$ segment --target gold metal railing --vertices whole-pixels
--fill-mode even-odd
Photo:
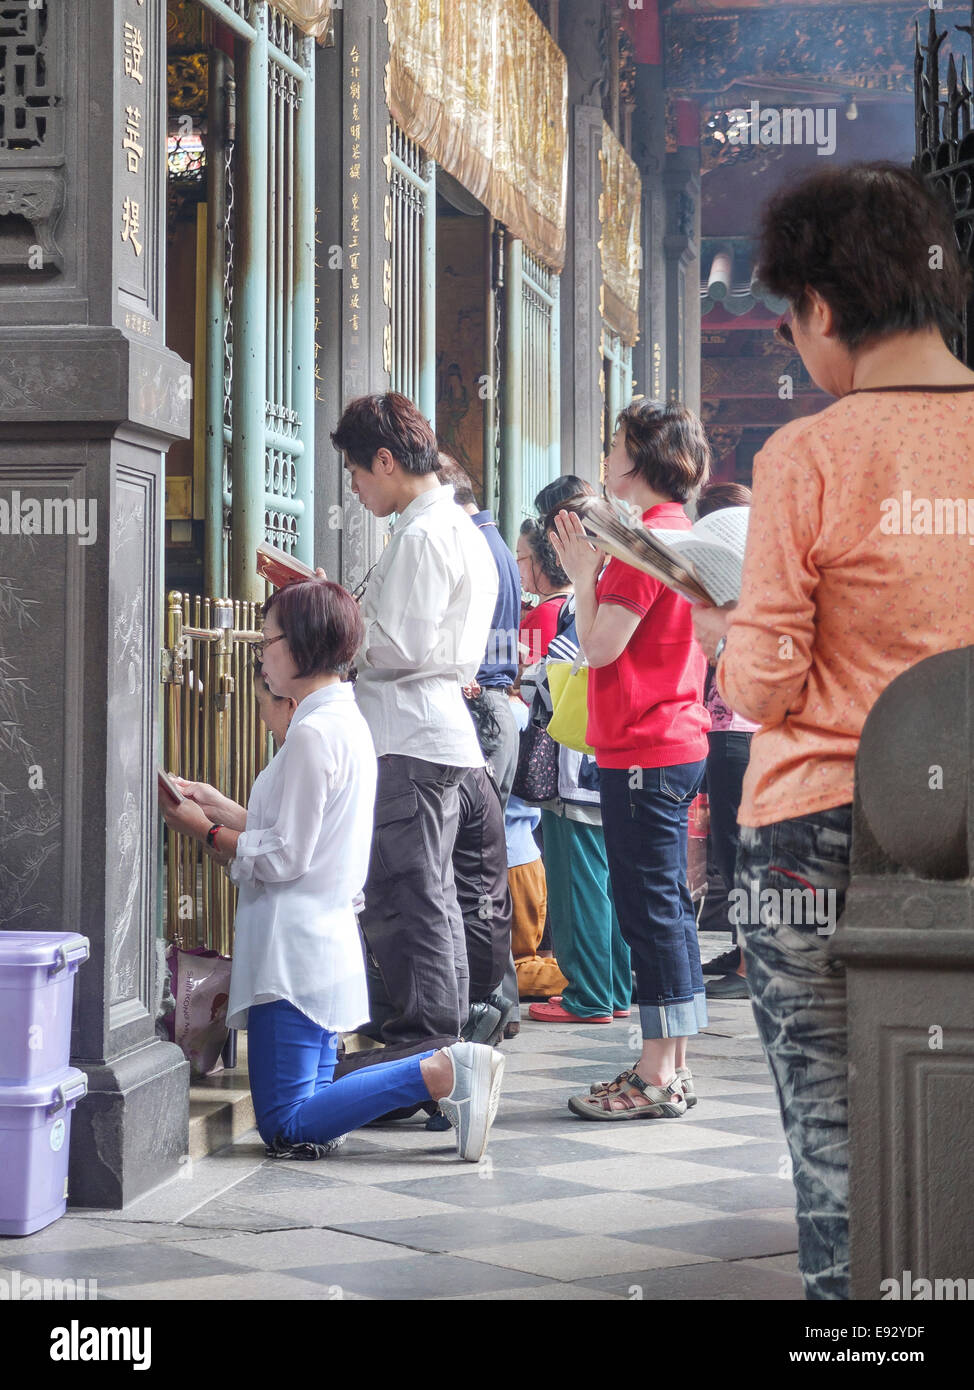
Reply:
[[[270,738],[259,717],[253,682],[252,644],[259,639],[260,604],[228,599],[192,598],[175,590],[168,595],[165,648],[162,654],[163,709],[163,756],[166,769],[190,780],[209,783],[238,803],[246,805],[253,782],[273,754]],[[201,850],[198,842],[164,828],[165,881],[164,912],[166,938],[186,947],[206,946],[232,955],[232,931],[237,891],[220,866]]]

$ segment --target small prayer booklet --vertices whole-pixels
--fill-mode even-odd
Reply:
[[[156,770],[160,792],[178,804],[186,800],[186,798],[170,775],[161,767]]]
[[[316,577],[314,569],[282,550],[266,543],[260,543],[257,548],[257,573],[277,589],[288,584]]]

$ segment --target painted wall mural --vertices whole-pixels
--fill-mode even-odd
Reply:
[[[469,473],[480,490],[483,478],[484,378],[487,371],[486,356],[485,280],[483,258],[483,219],[478,217],[439,217],[437,225],[437,260],[438,266],[436,324],[437,367],[436,425],[441,444]]]

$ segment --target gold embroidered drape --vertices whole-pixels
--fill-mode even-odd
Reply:
[[[322,43],[329,28],[334,9],[334,0],[270,0],[272,7],[280,11],[300,29],[306,34]]]
[[[641,192],[641,178],[637,167],[608,125],[604,121],[600,160],[602,183],[599,211],[602,234],[600,244],[603,284],[603,317],[612,329],[629,345],[635,343],[638,331]]]
[[[564,57],[526,0],[388,0],[387,16],[390,42],[388,101],[392,115],[404,131],[552,269],[562,270],[565,252],[567,160],[567,65]]]

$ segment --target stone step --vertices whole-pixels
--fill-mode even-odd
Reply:
[[[192,1082],[190,1089],[189,1143],[189,1159],[201,1158],[230,1144],[254,1127],[255,1119],[247,1072],[246,1032],[237,1034],[238,1041],[236,1066]]]

